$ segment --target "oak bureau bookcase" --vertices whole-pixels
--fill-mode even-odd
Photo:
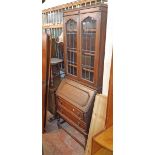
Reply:
[[[64,11],[64,30],[63,28],[64,36],[64,60],[66,76],[64,80],[61,83],[56,93],[57,101],[57,111],[58,115],[81,132],[82,133],[87,136],[88,134],[91,117],[95,96],[97,92],[101,92],[102,88],[103,70],[104,64],[105,46],[106,32],[107,10],[107,5],[100,5],[96,6],[92,6],[70,10]],[[58,122],[59,126],[60,124],[59,120]]]

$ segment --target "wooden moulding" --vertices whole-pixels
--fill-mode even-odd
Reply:
[[[91,155],[91,151],[92,141],[93,136],[97,134],[99,132],[105,129],[106,116],[107,104],[107,97],[100,94],[97,94],[95,99],[93,111],[92,116],[91,123],[90,125],[88,138],[86,147],[85,152],[85,154],[83,155]]]

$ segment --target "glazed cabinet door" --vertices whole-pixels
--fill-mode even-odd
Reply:
[[[80,59],[80,78],[82,82],[86,83],[95,87],[96,86],[98,77],[97,76],[98,67],[99,55],[100,34],[100,25],[101,19],[100,21],[101,13],[99,12],[95,12],[93,13],[81,14],[80,17]]]
[[[64,42],[65,42],[64,46],[65,52],[64,57],[66,74],[71,77],[77,79],[78,79],[78,64],[79,46],[79,40],[78,42],[79,34],[79,17],[78,15],[74,15],[72,16],[68,16],[64,17]]]

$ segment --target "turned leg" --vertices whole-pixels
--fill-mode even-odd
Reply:
[[[59,129],[61,128],[60,121],[60,117],[58,113],[57,118],[57,125]]]

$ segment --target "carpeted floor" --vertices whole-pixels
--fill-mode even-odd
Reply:
[[[47,131],[42,137],[43,147],[43,151],[44,155],[83,155],[84,153],[84,148],[78,143],[68,134],[62,129],[58,129],[57,124],[57,120],[54,120],[51,122],[48,121],[51,116],[49,112],[47,116],[46,131]],[[67,131],[76,137],[78,137],[79,142],[80,140],[84,145],[85,140],[83,135],[81,134],[76,130],[68,124],[66,123],[64,123],[63,126]]]

